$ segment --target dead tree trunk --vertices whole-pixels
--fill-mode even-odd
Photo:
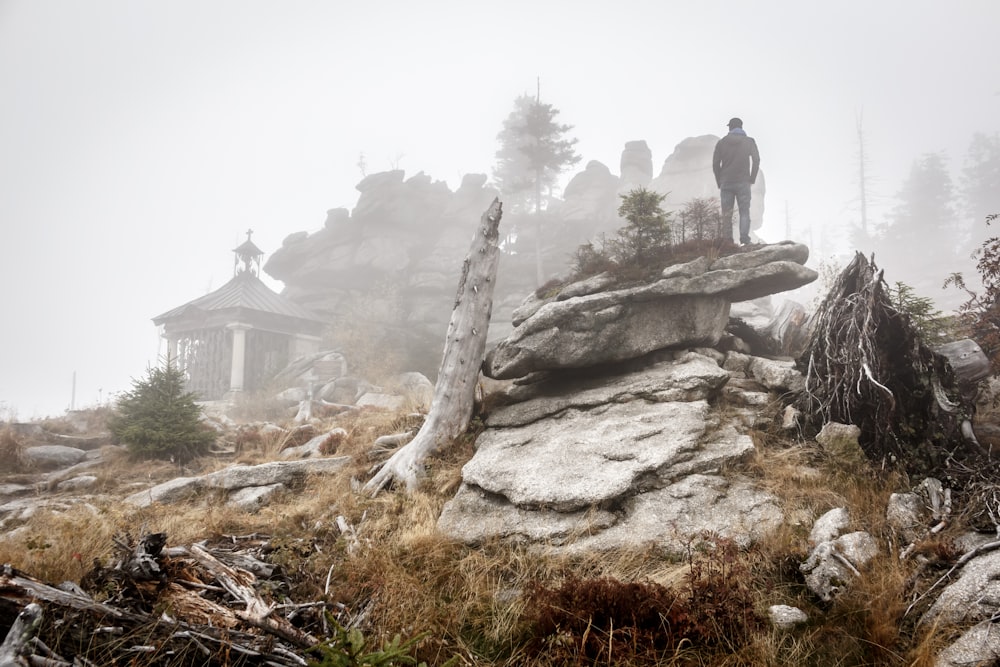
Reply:
[[[496,198],[482,217],[468,254],[464,261],[453,311],[448,327],[443,356],[428,417],[414,438],[391,456],[365,486],[366,491],[375,494],[394,481],[404,483],[409,491],[414,489],[421,473],[423,460],[442,446],[446,445],[465,432],[471,418],[480,369],[485,351],[487,331],[491,317],[495,277],[499,258],[498,227],[502,214],[502,203]]]

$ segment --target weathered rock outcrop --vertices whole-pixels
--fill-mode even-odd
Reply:
[[[665,269],[662,278],[654,282],[616,290],[598,277],[571,284],[546,300],[532,298],[514,314],[514,331],[490,352],[483,370],[488,376],[500,379],[520,377],[532,371],[593,366],[638,357],[655,350],[671,347],[712,346],[719,342],[728,322],[731,302],[744,301],[795,288],[815,280],[817,273],[803,265],[808,256],[808,249],[800,244],[788,242],[710,261],[705,257]]]
[[[398,170],[369,175],[357,185],[360,195],[354,210],[331,209],[321,231],[292,233],[266,263],[264,271],[285,284],[284,295],[328,318],[333,326],[370,330],[373,344],[397,351],[404,366],[434,377],[464,252],[478,218],[497,194],[483,174],[467,174],[456,191],[422,173],[408,178]],[[537,286],[535,264],[536,239],[541,250],[543,271],[546,276],[565,274],[571,258],[580,244],[613,237],[623,222],[617,213],[621,194],[641,185],[667,195],[666,208],[673,211],[695,196],[718,197],[710,162],[716,136],[706,136],[682,141],[664,163],[660,176],[653,178],[652,152],[645,141],[629,141],[622,152],[619,177],[601,162],[591,161],[567,183],[562,199],[550,199],[539,231],[534,216],[508,208],[503,234],[507,234],[496,285],[490,339],[495,340],[509,332],[508,313]],[[763,221],[763,176],[753,192],[753,228]]]
[[[739,474],[723,476],[718,471],[739,462],[754,450],[750,437],[718,415],[711,404],[731,377],[713,358],[689,351],[671,360],[654,362],[632,371],[579,374],[552,374],[546,380],[516,387],[511,394],[518,402],[494,411],[477,443],[476,453],[463,469],[463,486],[442,512],[438,527],[447,534],[472,543],[495,537],[538,541],[574,550],[607,550],[651,542],[677,551],[690,538],[706,530],[747,544],[780,522],[783,516],[774,499]]]
[[[723,395],[728,405],[757,406],[772,400],[768,391],[798,390],[804,382],[792,361],[771,360],[713,349],[726,332],[731,302],[754,299],[811,282],[817,274],[803,266],[809,249],[789,242],[712,260],[705,257],[665,269],[655,281],[620,289],[605,274],[567,285],[545,298],[529,297],[513,312],[514,331],[487,356],[483,374],[496,379],[520,378],[505,394],[510,403],[490,413],[472,459],[462,469],[462,487],[441,513],[439,529],[468,543],[500,538],[539,542],[567,550],[605,550],[651,543],[676,552],[707,531],[747,545],[780,523],[784,517],[775,499],[738,470],[742,461],[755,450],[747,429],[754,410],[721,412],[717,407]]]
[[[138,507],[146,507],[154,503],[171,503],[190,498],[200,491],[218,490],[231,494],[237,494],[235,498],[229,497],[237,506],[256,508],[261,502],[261,494],[270,494],[291,484],[302,481],[308,474],[325,474],[339,470],[349,463],[349,456],[288,461],[274,461],[253,466],[243,465],[234,465],[215,472],[196,477],[179,477],[135,493],[125,498],[125,502]]]

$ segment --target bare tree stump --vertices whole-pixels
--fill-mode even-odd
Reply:
[[[365,490],[374,495],[394,481],[402,482],[410,492],[415,488],[423,469],[422,463],[426,457],[464,433],[471,418],[476,388],[485,351],[487,331],[491,317],[496,272],[499,259],[498,228],[502,213],[502,203],[496,198],[481,218],[480,224],[462,268],[455,304],[449,324],[442,360],[428,417],[414,438],[391,456],[365,486]]]

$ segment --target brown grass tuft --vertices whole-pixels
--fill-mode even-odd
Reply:
[[[0,429],[0,468],[7,473],[16,473],[23,472],[27,467],[27,461],[24,455],[24,446],[21,440],[9,425]]]

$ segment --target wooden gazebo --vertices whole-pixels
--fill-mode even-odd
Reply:
[[[215,400],[230,397],[235,393],[263,388],[268,380],[295,358],[314,352],[318,349],[324,322],[308,310],[275,292],[261,281],[259,274],[263,253],[251,240],[251,229],[244,243],[235,249],[234,277],[219,289],[152,318],[166,339],[169,358],[186,374],[188,389],[204,400]]]

